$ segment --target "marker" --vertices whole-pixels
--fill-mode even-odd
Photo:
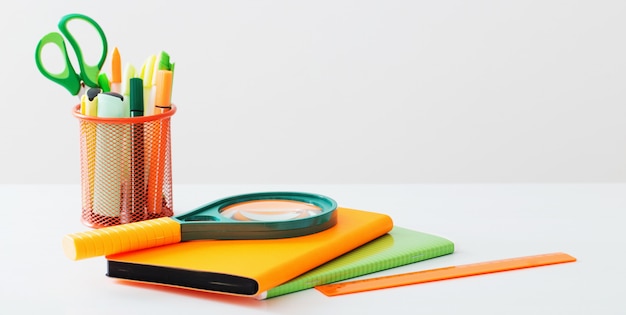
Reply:
[[[84,151],[84,160],[81,158],[81,164],[86,167],[87,179],[87,183],[81,183],[82,195],[82,207],[83,211],[91,212],[92,206],[95,159],[95,149],[96,128],[94,124],[89,122],[81,122],[80,127],[81,142],[88,149]],[[81,94],[81,114],[86,115],[88,111],[92,111],[89,107],[91,103],[88,98],[87,94]],[[94,117],[96,113],[94,109],[89,115]]]
[[[164,51],[162,51],[157,58],[155,62],[153,75],[152,76],[152,83],[150,99],[156,103],[156,100],[158,71],[163,70],[172,70],[173,65],[170,61],[170,56]]]
[[[130,93],[130,79],[136,77],[136,68],[130,63],[126,65],[122,84],[122,94],[125,98],[129,97]]]
[[[80,113],[83,115],[85,115],[86,108],[87,96],[84,94],[80,96]]]
[[[143,85],[143,80],[140,78],[132,78],[129,80],[130,84],[129,92],[130,110],[130,117],[139,117],[143,116],[144,108]]]
[[[95,167],[97,140],[97,126],[93,123],[84,123],[84,133],[87,150],[86,149],[87,171],[88,184],[87,187],[83,187],[85,195],[87,199],[83,201],[83,207],[89,211],[93,211],[94,184],[95,182]],[[82,97],[85,102],[85,115],[95,117],[98,113],[98,95],[103,92],[101,88],[96,87],[88,89]]]
[[[136,76],[136,71],[135,67],[131,64],[127,64],[125,69],[124,78],[122,83],[121,92],[124,97],[123,103],[124,102],[125,109],[129,109],[125,116],[127,117],[131,117],[130,114],[130,79],[135,78]]]
[[[143,90],[144,98],[144,115],[148,116],[153,114],[154,101],[151,97],[152,80],[154,72],[154,68],[156,59],[156,55],[151,55],[145,62],[142,67],[141,73],[141,77],[143,81],[144,91]]]
[[[97,124],[96,134],[95,174],[94,187],[94,199],[93,212],[97,215],[108,217],[119,217],[122,210],[122,202],[126,203],[122,198],[130,177],[129,171],[130,167],[130,155],[128,126],[124,124],[104,124]],[[120,118],[125,117],[125,109],[122,95],[112,92],[99,93],[97,97],[98,102],[97,111],[98,117],[107,118]]]
[[[112,68],[111,74],[112,72],[111,82],[110,87],[111,85],[111,92],[122,93],[121,88],[122,77],[121,70],[121,59],[119,51],[117,47],[115,47],[112,54],[112,60],[111,64]]]
[[[164,51],[162,51],[157,61],[156,69],[159,70],[172,70],[171,67],[170,58],[169,54]],[[156,84],[156,82],[153,83]]]
[[[107,73],[100,73],[100,75],[98,77],[98,84],[100,88],[101,88],[103,92],[109,92],[111,88],[110,86],[110,82],[106,74]]]
[[[162,113],[170,109],[171,109],[171,97],[172,91],[173,75],[172,71],[166,70],[158,70],[157,72],[155,105],[154,112],[155,114]]]
[[[102,89],[98,88],[90,88],[85,94],[87,98],[86,100],[85,107],[85,115],[90,116],[97,116],[97,112],[98,102],[97,96],[102,92]]]
[[[159,133],[152,133],[146,136],[146,130],[144,130],[144,141],[145,169],[145,175],[148,179],[147,188],[147,210],[148,214],[155,212],[157,212],[156,207],[151,202],[154,198],[151,199],[151,188],[155,185],[151,185],[150,176],[152,176],[155,184],[156,176],[155,172],[156,168],[152,168],[153,163],[151,162],[152,157],[153,147],[158,148]],[[154,111],[154,106],[151,100],[151,91],[153,70],[156,56],[151,54],[142,66],[141,71],[139,76],[142,80],[143,84],[143,92],[144,103],[143,101],[144,108],[143,115],[145,116],[152,115]],[[152,131],[158,132],[159,121],[158,121],[153,124],[148,125],[157,128],[156,130],[151,128]],[[158,211],[160,214],[160,207]]]
[[[143,123],[131,124],[131,201],[129,217],[126,221],[136,221],[145,219],[146,202],[147,198],[146,193],[146,188],[144,142],[144,128]],[[143,83],[141,78],[130,78],[130,117],[139,117],[143,116],[144,105],[143,88]]]
[[[98,94],[102,93],[104,91],[100,88],[96,87],[94,88],[90,88],[87,92],[86,94],[89,100],[90,101],[94,101]]]
[[[98,111],[98,117],[104,117],[117,118],[130,117],[130,110],[129,101],[125,100],[124,96],[118,93],[114,92],[104,92],[99,94],[100,99],[104,95],[117,98],[120,101],[112,103],[107,101],[107,105],[103,109]]]
[[[120,118],[125,117],[124,112],[125,114],[123,103],[124,98],[121,94],[113,92],[105,92],[98,94],[98,117],[115,118]]]
[[[161,120],[157,122],[157,132],[155,138],[156,142],[152,144],[151,149],[150,162],[148,178],[148,216],[155,218],[161,216],[162,208],[163,187],[165,168],[165,157],[169,135],[169,120]],[[171,96],[172,76],[172,72],[168,70],[160,70],[157,72],[156,95],[154,113],[159,114],[167,111],[171,109],[171,104],[170,100]]]
[[[153,68],[152,85],[156,85],[157,77],[156,73],[160,70],[172,70],[171,67],[172,67],[172,63],[170,63],[170,58],[169,54],[164,51],[162,51],[158,56],[155,61],[154,70]]]

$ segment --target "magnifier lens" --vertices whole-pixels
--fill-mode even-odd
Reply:
[[[292,200],[257,200],[237,203],[221,209],[221,215],[228,218],[239,221],[285,221],[309,217],[318,215],[322,213],[322,209],[315,205],[309,203]]]

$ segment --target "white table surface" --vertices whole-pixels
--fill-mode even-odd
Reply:
[[[105,276],[107,262],[103,257],[71,262],[62,252],[61,239],[65,234],[87,230],[80,222],[80,190],[78,185],[0,185],[3,214],[0,231],[2,260],[1,271],[0,314],[176,314],[181,311],[187,314],[530,314],[625,314],[626,252],[626,184],[418,184],[408,185],[174,185],[175,214],[179,214],[216,199],[242,193],[283,190],[316,192],[333,197],[341,206],[389,214],[396,225],[445,237],[456,243],[454,254],[373,274],[377,276],[553,252],[565,252],[577,258],[577,262],[388,289],[334,297],[327,297],[313,289],[290,294],[265,301],[149,285],[130,285]]]

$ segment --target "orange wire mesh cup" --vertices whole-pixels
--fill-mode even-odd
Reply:
[[[73,115],[79,120],[80,134],[80,155],[82,210],[81,220],[84,225],[94,228],[112,226],[173,215],[171,157],[170,119],[176,113],[176,106],[163,113],[147,116],[127,118],[107,118],[82,115],[78,104],[73,110]]]

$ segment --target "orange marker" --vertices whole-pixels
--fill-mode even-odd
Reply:
[[[161,113],[167,110],[171,109],[171,100],[173,75],[172,71],[166,70],[158,70],[156,80],[156,91],[155,106],[154,113],[156,114]]]
[[[388,288],[421,283],[472,276],[505,271],[549,265],[576,261],[576,258],[564,253],[552,253],[550,254],[538,255],[493,261],[464,265],[441,268],[375,278],[324,285],[315,287],[319,291],[328,296],[333,296]]]
[[[162,202],[163,186],[165,171],[165,157],[169,136],[169,120],[158,121],[157,134],[155,138],[158,142],[152,144],[151,149],[148,183],[148,217],[159,217],[162,211]],[[171,109],[172,72],[168,70],[160,70],[157,72],[156,89],[156,95],[154,111],[154,115],[163,113]]]
[[[115,46],[112,56],[112,63],[111,92],[121,93],[121,86],[122,78],[121,71],[122,73],[121,66],[121,59],[118,48]]]

